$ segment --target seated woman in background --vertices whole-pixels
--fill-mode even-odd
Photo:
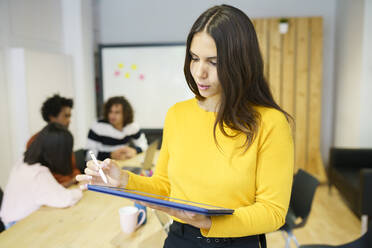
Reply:
[[[55,123],[49,123],[46,127],[41,130],[24,154],[24,158],[15,165],[12,170],[5,190],[0,212],[0,216],[7,229],[16,222],[24,218],[44,205],[61,208],[72,206],[82,198],[82,191],[79,189],[67,189],[57,182],[51,173],[58,173],[64,175],[70,174],[72,169],[71,166],[71,157],[73,145],[73,138],[70,132],[62,125]]]
[[[148,144],[145,135],[140,130],[139,126],[133,122],[133,110],[129,102],[122,95],[108,99],[104,106],[104,118],[96,122],[89,131],[87,144],[86,148],[94,152],[96,156],[99,160],[103,160],[107,158],[111,158],[117,160],[125,160],[133,157],[138,153],[142,152],[147,149]],[[134,144],[134,148],[129,146],[130,143]]]

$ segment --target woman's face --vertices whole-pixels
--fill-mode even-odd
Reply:
[[[124,123],[123,116],[123,108],[121,104],[116,104],[112,105],[108,114],[108,120],[112,126],[113,125],[116,128],[122,128],[123,126],[123,121]]]
[[[214,99],[219,100],[221,92],[221,86],[218,78],[217,71],[217,49],[215,43],[213,39],[210,35],[205,32],[199,32],[194,35],[190,47],[190,53],[191,59],[190,66],[190,70],[194,80],[196,82],[200,95],[208,99]]]

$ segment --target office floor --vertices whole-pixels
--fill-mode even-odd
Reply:
[[[336,245],[345,243],[360,237],[360,221],[347,207],[343,201],[336,188],[333,187],[329,195],[328,185],[320,185],[318,188],[314,198],[313,206],[308,221],[304,227],[294,231],[294,234],[300,244],[327,244]],[[269,248],[285,247],[285,242],[281,232],[275,232],[273,233],[267,234],[267,243]],[[291,244],[291,248],[296,246]]]

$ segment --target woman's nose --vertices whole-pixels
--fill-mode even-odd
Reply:
[[[196,76],[199,78],[206,78],[208,74],[207,71],[205,63],[200,62],[200,63],[197,64],[196,67],[197,65],[196,72]]]

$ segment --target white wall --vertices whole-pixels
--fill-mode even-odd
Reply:
[[[360,139],[360,146],[372,148],[372,114],[371,109],[372,103],[372,99],[371,95],[372,91],[372,31],[372,0],[365,0],[364,13],[364,21],[363,44],[363,60],[361,90],[361,100],[360,104],[361,108],[360,115],[361,116],[360,127],[361,136]]]
[[[75,99],[72,70],[72,60],[71,56],[66,55],[59,53],[42,52],[31,50],[24,50],[23,52],[25,68],[25,82],[27,105],[25,115],[28,115],[28,122],[29,134],[31,135],[39,131],[45,125],[45,121],[40,116],[40,107],[45,100],[46,99],[56,93],[69,98]],[[76,118],[73,114],[71,123],[69,128],[72,133],[76,133]]]
[[[90,0],[83,0],[79,1],[73,0],[63,0],[62,3],[63,15],[64,53],[72,56],[73,62],[73,77],[75,94],[74,103],[74,115],[76,126],[76,133],[74,133],[75,143],[75,148],[81,148],[85,146],[87,134],[92,123],[96,118],[95,88],[94,69],[94,47],[92,17],[92,5]]]
[[[3,190],[7,179],[10,168],[11,161],[11,150],[9,145],[11,141],[10,132],[10,127],[8,119],[9,119],[8,100],[7,93],[8,91],[5,79],[5,70],[4,54],[3,50],[0,45],[0,119],[0,156],[1,160],[0,165],[0,186]],[[0,14],[1,17],[1,11]]]
[[[198,16],[209,7],[216,4],[227,3],[226,1],[214,1],[200,0],[178,1],[170,0],[148,1],[143,0],[133,1],[110,0],[112,1],[95,0],[95,7],[96,18],[95,23],[96,43],[131,43],[162,42],[184,42],[191,26]],[[321,147],[324,160],[327,161],[329,148],[333,142],[333,105],[334,91],[333,78],[335,18],[335,4],[336,0],[330,0],[326,1],[320,0],[309,1],[305,0],[248,0],[230,0],[228,3],[241,9],[251,18],[276,17],[319,16],[323,17],[324,26],[323,59],[323,87],[322,110],[322,134]],[[164,96],[170,93],[165,91]]]
[[[335,78],[337,97],[336,96],[335,121],[335,146],[357,146],[359,142],[359,131],[358,129],[360,121],[360,86],[362,67],[362,35],[360,34],[363,29],[363,0],[350,1],[344,0],[339,0],[336,7],[337,12],[336,21],[337,23],[335,49],[336,49],[335,66]]]
[[[24,0],[3,0],[4,7],[4,11],[8,13],[8,21],[7,21],[9,29],[7,34],[9,43],[7,44],[12,47],[24,47],[46,51],[52,51],[56,52],[61,51],[62,45],[63,45],[61,23],[62,25],[61,12],[61,5],[60,1],[46,0],[34,0],[30,1]]]
[[[372,0],[356,0],[352,1],[340,0],[337,3],[337,23],[336,38],[335,79],[337,96],[336,100],[335,119],[335,145],[342,147],[372,147],[372,117],[370,109],[372,105],[372,100],[371,96],[372,88],[372,37],[371,33],[372,27]]]
[[[0,155],[1,159],[0,166],[0,186],[3,190],[7,179],[10,168],[11,160],[11,154],[10,145],[11,139],[9,130],[10,126],[8,120],[9,118],[8,99],[7,94],[8,91],[5,77],[6,77],[5,70],[6,72],[5,63],[5,52],[8,36],[4,34],[8,34],[8,26],[7,3],[4,1],[0,1]]]
[[[0,129],[0,155],[1,159],[0,168],[0,185],[3,189],[6,184],[8,175],[12,166],[24,150],[24,143],[35,130],[43,123],[39,104],[45,100],[45,96],[54,90],[42,84],[47,79],[53,80],[49,86],[58,84],[59,88],[66,87],[59,92],[68,96],[75,96],[74,103],[72,126],[71,130],[74,134],[76,149],[84,145],[89,126],[95,117],[93,51],[92,4],[90,0],[0,0],[0,112],[1,116]],[[57,70],[54,76],[58,77],[57,73],[63,73],[68,77],[68,72],[72,79],[68,87],[63,81],[63,77],[53,78],[53,69]],[[19,64],[12,54],[15,50],[20,53],[15,58],[26,60]],[[21,129],[17,130],[18,123],[28,123]],[[58,67],[58,60],[63,62],[64,66]],[[31,65],[23,67],[29,60],[31,58]],[[74,20],[73,25],[65,18]],[[29,84],[25,84],[26,79],[30,79]],[[23,68],[27,74],[22,74]],[[35,91],[35,84],[39,91]],[[54,59],[56,55],[60,59]],[[69,67],[70,72],[65,71]]]
[[[29,116],[27,112],[27,107],[28,101],[27,97],[26,70],[24,49],[20,48],[14,48],[12,49],[7,49],[5,60],[7,69],[6,74],[7,75],[6,79],[8,91],[8,105],[9,113],[8,120],[11,140],[10,140],[12,160],[12,164],[24,152],[27,139],[30,135],[29,126]]]
[[[10,127],[10,134],[12,138],[12,154],[13,158],[18,158],[25,150],[26,143],[30,136],[38,132],[45,125],[45,121],[41,118],[40,107],[45,99],[56,93],[70,98],[74,98],[74,87],[72,77],[72,60],[70,56],[57,53],[43,52],[21,48],[9,48],[6,56],[7,66],[7,76],[8,88],[9,108],[12,111],[9,113]],[[73,134],[76,133],[76,121],[71,121],[70,130]]]
[[[10,68],[9,53],[9,47],[25,47],[38,50],[54,52],[60,51],[62,45],[61,36],[62,32],[60,27],[61,21],[59,12],[60,6],[60,1],[44,0],[37,0],[33,1],[21,0],[2,0],[0,3],[0,82],[1,88],[0,92],[1,110],[1,126],[0,131],[1,135],[0,146],[0,157],[2,158],[0,166],[0,186],[4,188],[9,173],[13,163],[17,159],[15,154],[21,149],[18,140],[28,138],[20,136],[29,130],[19,130],[17,137],[13,137],[12,126],[13,122],[21,122],[25,116],[20,116],[20,120],[16,121],[11,117],[16,115],[17,108],[13,108],[15,102],[24,100],[22,96],[26,89],[16,89],[8,80],[9,76],[7,72]],[[14,90],[20,91],[17,98],[12,97],[8,94]],[[20,64],[19,69],[22,69]]]

